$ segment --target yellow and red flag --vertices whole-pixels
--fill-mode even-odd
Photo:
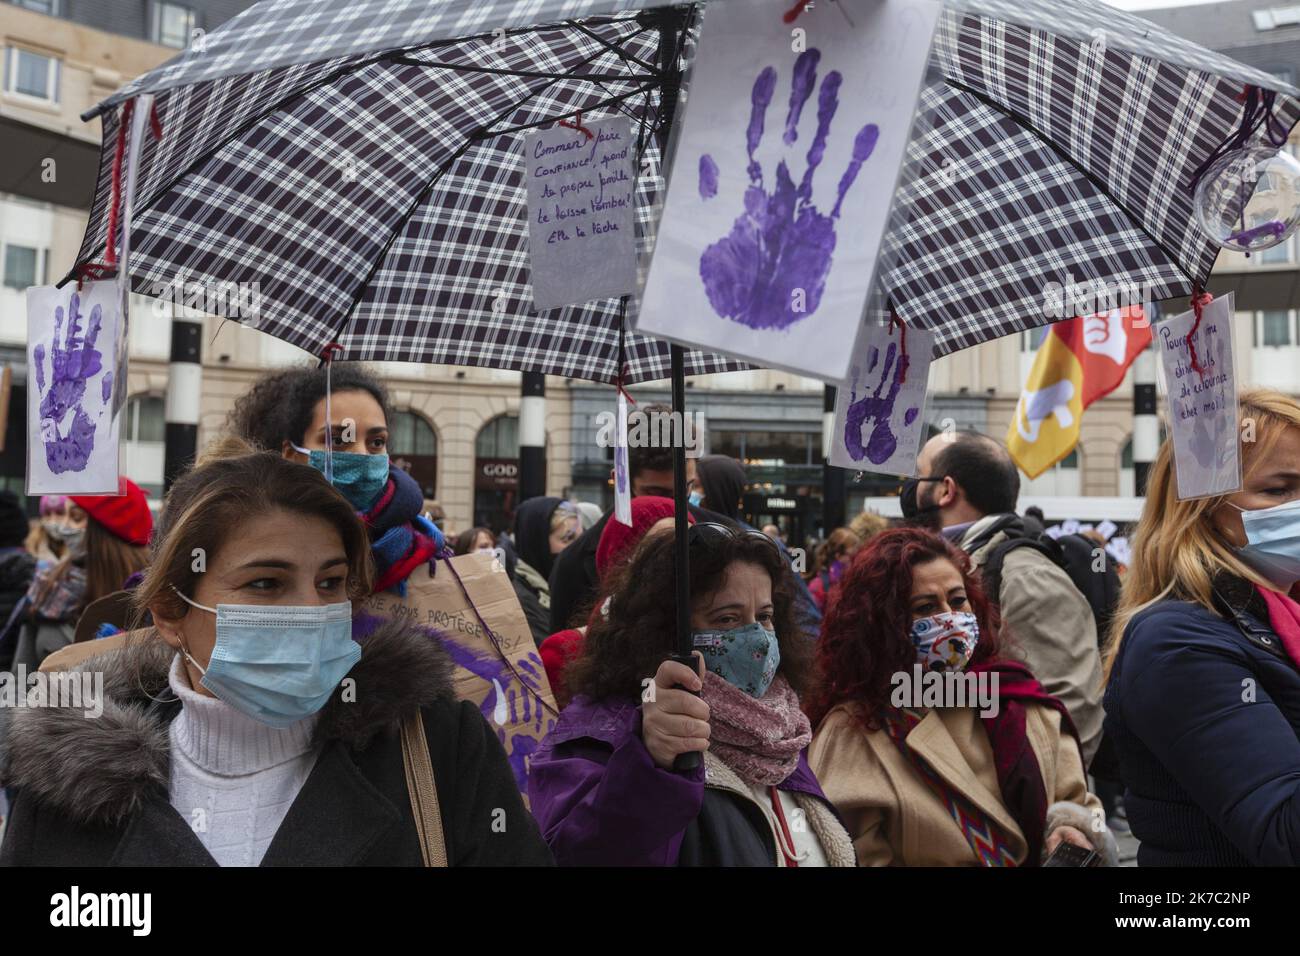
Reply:
[[[1152,340],[1149,321],[1141,307],[1131,306],[1054,323],[1038,349],[1005,441],[1013,460],[1032,480],[1068,455],[1078,442],[1082,411],[1120,385],[1127,368]]]

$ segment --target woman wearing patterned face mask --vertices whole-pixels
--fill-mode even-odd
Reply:
[[[610,599],[607,614],[592,617],[581,655],[564,673],[574,698],[532,760],[529,789],[532,810],[560,865],[793,866],[855,865],[851,844],[808,766],[805,751],[812,733],[796,695],[805,675],[805,639],[793,621],[791,572],[773,542],[760,533],[717,523],[700,523],[690,528],[691,628],[701,661],[700,671],[664,659],[676,623],[672,596],[675,540],[671,534],[646,536],[629,562],[613,570],[601,589]],[[679,754],[704,751],[702,765],[685,772],[674,768]]]
[[[919,529],[897,529],[879,535],[857,554],[831,598],[817,650],[817,685],[808,710],[817,727],[809,760],[849,830],[862,865],[943,866],[1034,866],[1065,841],[1115,862],[1115,843],[1104,826],[1100,801],[1088,791],[1078,742],[1064,706],[1047,694],[1023,666],[1006,658],[994,613],[971,574],[968,557],[938,535]],[[960,677],[964,688],[960,697],[954,692]]]
[[[366,533],[352,506],[314,470],[268,453],[250,454],[226,448],[177,481],[169,493],[148,571],[133,596],[136,613],[152,612],[153,627],[134,631],[123,647],[86,660],[75,669],[103,675],[101,706],[23,708],[12,717],[6,783],[18,793],[0,856],[5,865],[419,866],[440,846],[447,865],[547,865],[551,858],[523,804],[504,750],[474,704],[455,700],[448,657],[425,629],[404,621],[383,622],[359,644],[351,635],[352,601],[367,596],[372,569]],[[432,770],[419,815],[412,808],[402,739]],[[424,841],[417,822],[442,831]]]
[[[1106,658],[1105,734],[1114,740],[1125,783],[1129,824],[1139,841],[1138,864],[1162,866],[1279,866],[1300,864],[1300,580],[1300,402],[1277,392],[1247,389],[1240,396],[1242,487],[1226,495],[1179,501],[1170,441],[1162,445],[1152,470]]]

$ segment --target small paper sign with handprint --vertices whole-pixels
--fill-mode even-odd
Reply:
[[[114,494],[118,493],[119,455],[119,418],[113,415],[112,407],[119,300],[115,281],[87,282],[80,291],[75,285],[34,287],[27,290],[28,341],[28,445],[27,494]]]
[[[1161,381],[1168,403],[1178,499],[1185,499],[1224,494],[1240,490],[1242,483],[1238,421],[1238,399],[1232,334],[1233,294],[1229,293],[1205,305],[1198,323],[1194,309],[1161,322],[1155,329],[1155,344],[1160,357]]]
[[[834,382],[841,380],[878,271],[883,240],[941,5],[931,0],[846,0],[802,10],[794,33],[782,16],[791,5],[783,0],[734,0],[706,6],[664,211],[636,323],[638,332]]]
[[[832,465],[864,471],[897,475],[912,475],[925,433],[924,409],[935,338],[930,331],[895,324],[891,326],[868,325],[863,328],[851,361],[847,379],[838,386],[829,460]]]

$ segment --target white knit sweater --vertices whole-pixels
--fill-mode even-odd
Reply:
[[[169,673],[169,684],[182,703],[182,709],[170,726],[170,801],[220,866],[257,866],[314,765],[317,754],[309,742],[318,714],[283,729],[275,729],[259,722],[219,700],[193,691],[178,654]]]

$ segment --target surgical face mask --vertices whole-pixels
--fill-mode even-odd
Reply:
[[[73,527],[53,522],[42,522],[42,526],[51,539],[64,544],[71,549],[75,549],[80,543],[84,537],[85,527]]]
[[[697,631],[692,634],[694,646],[702,655],[706,668],[732,685],[756,698],[762,698],[772,683],[780,662],[780,651],[775,633],[757,622],[725,631]]]
[[[1248,544],[1237,550],[1237,554],[1244,562],[1280,588],[1288,591],[1300,578],[1300,498],[1277,506],[1262,509],[1248,510],[1228,502],[1233,507],[1242,512],[1242,522]]]
[[[386,453],[373,455],[350,452],[334,452],[328,457],[325,450],[309,450],[292,444],[295,451],[308,456],[308,464],[329,478],[332,484],[352,505],[358,511],[366,511],[372,506],[385,486],[389,475],[389,457]],[[332,477],[327,468],[327,458],[332,456]]]
[[[275,728],[285,728],[319,711],[360,657],[362,648],[351,637],[351,602],[313,606],[239,605],[219,604],[215,609],[198,603],[177,591],[178,595],[190,605],[216,615],[216,641],[206,669],[183,648],[182,654],[203,674],[201,684],[221,700],[255,720]]]
[[[703,494],[698,491],[692,491],[688,496],[688,501],[691,506],[700,507],[703,500]]]
[[[911,638],[915,649],[916,659],[925,671],[950,671],[959,672],[965,669],[974,653],[979,639],[978,621],[973,613],[961,611],[933,615],[915,620],[911,628]]]

